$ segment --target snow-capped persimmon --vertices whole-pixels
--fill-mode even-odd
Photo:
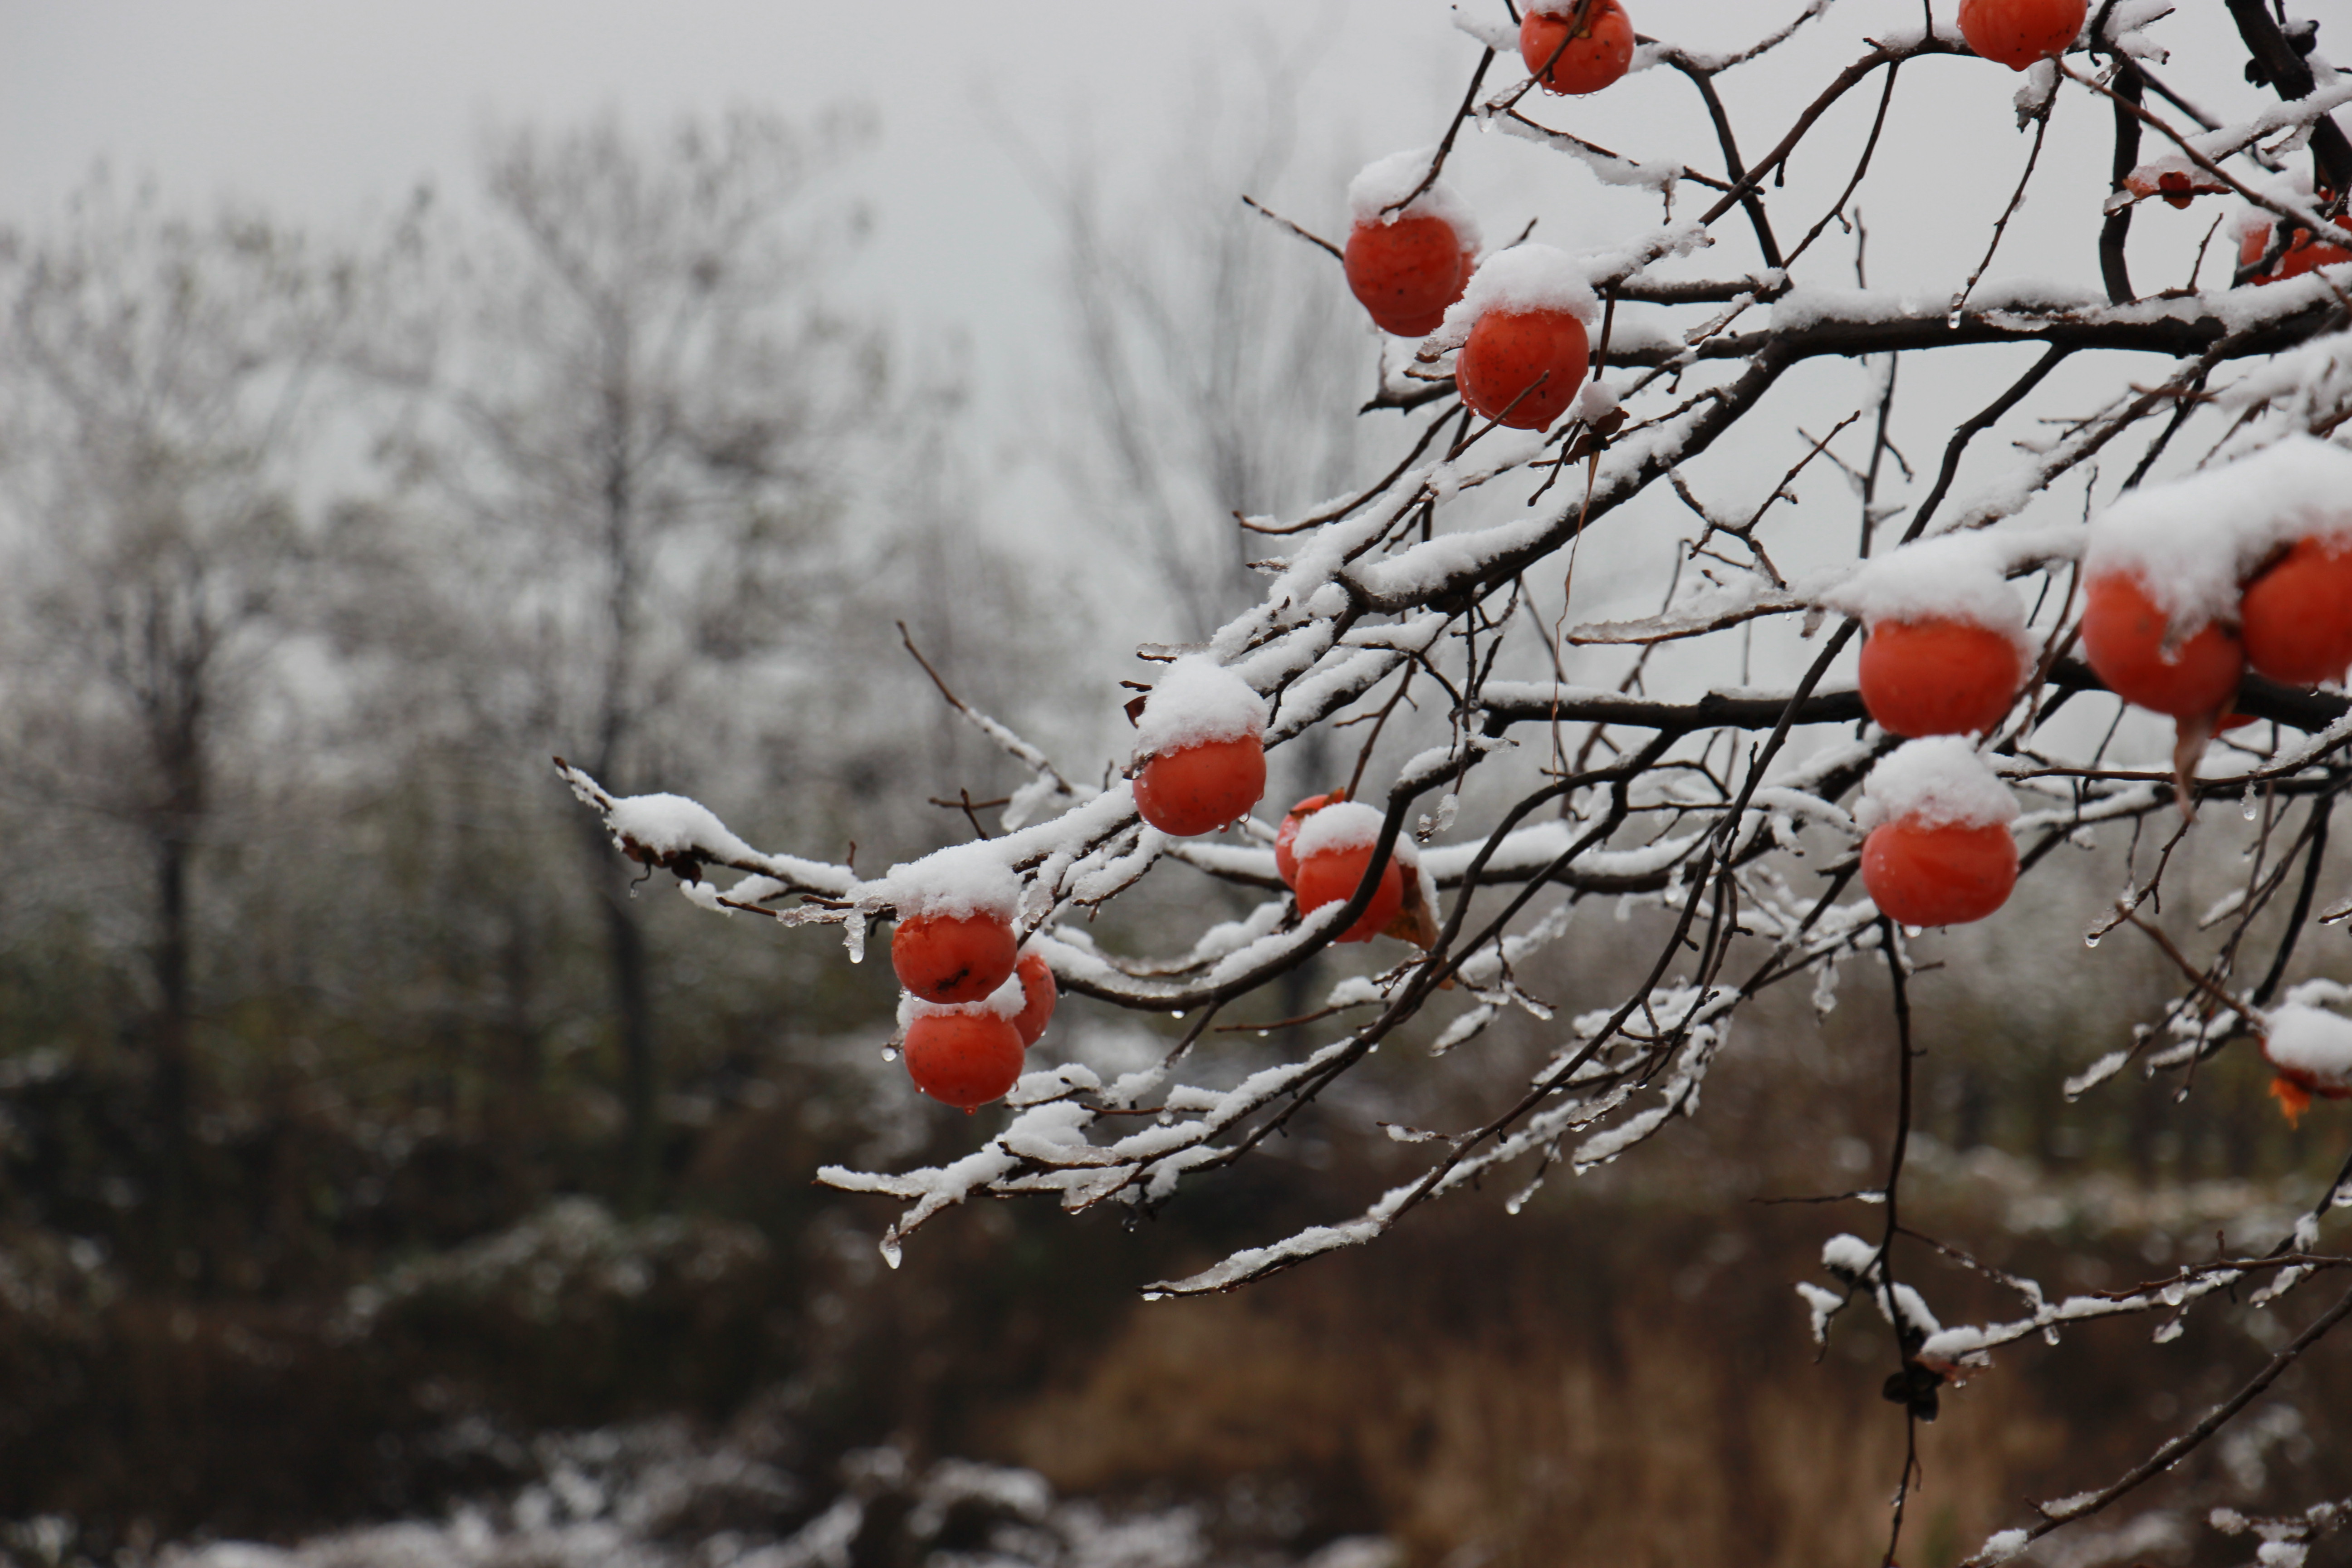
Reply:
[[[1263,736],[1266,714],[1265,700],[1236,674],[1207,656],[1194,655],[1175,660],[1148,695],[1138,716],[1133,795],[1139,813],[1149,825],[1173,837],[1194,837],[1213,831],[1245,815],[1263,795],[1265,778]]]
[[[936,1005],[978,1003],[997,989],[1013,972],[1018,954],[1018,941],[1009,921],[987,910],[961,913],[940,911],[916,914],[901,919],[892,935],[891,959],[898,979],[910,993]]]
[[[1529,0],[1520,25],[1519,41],[1523,62],[1548,92],[1573,95],[1588,95],[1612,85],[1626,73],[1635,47],[1634,30],[1620,0]]]
[[[2133,704],[2180,719],[2219,714],[2235,693],[2243,671],[2246,655],[2237,632],[2217,622],[2208,622],[2184,639],[2172,639],[2168,616],[2137,574],[2118,571],[2095,575],[2088,582],[2080,635],[2084,657],[2109,689]]]
[[[2009,825],[2018,815],[2015,798],[1969,741],[1953,735],[1910,741],[1876,763],[1865,783],[1855,817],[1866,833],[1860,867],[1864,885],[1882,913],[1903,924],[1920,927],[1964,923],[1982,919],[2002,907],[2016,880],[2020,862]]]
[[[1024,1047],[1034,1045],[1047,1026],[1057,1005],[1058,988],[1052,971],[1041,955],[1033,952],[1021,954],[1013,971],[1023,991],[1023,1006],[1011,1021]]]
[[[1957,17],[1966,42],[1979,55],[2021,71],[2051,54],[2065,50],[2080,34],[2088,8],[2086,0],[1962,0]]]
[[[1874,902],[1886,916],[1907,926],[1925,927],[1973,922],[1992,914],[2004,904],[2018,877],[2019,858],[2013,837],[2006,825],[1926,825],[1911,820],[1895,820],[1875,827],[1864,841],[1862,877]]]
[[[991,1011],[975,1010],[925,1014],[911,1019],[906,1029],[902,1052],[910,1079],[924,1094],[968,1111],[1003,1097],[1019,1079],[1024,1062],[1024,1046],[1013,1022]]]
[[[1457,384],[1464,404],[1477,415],[1516,429],[1547,429],[1575,400],[1589,368],[1590,342],[1584,322],[1568,310],[1493,310],[1479,315],[1456,357]]]
[[[1872,624],[1860,658],[1858,687],[1872,718],[1890,732],[1911,737],[1981,732],[1997,724],[2011,705],[2025,678],[2024,660],[2014,640],[2001,632],[1966,621],[1947,618],[1888,619]]]
[[[1401,336],[1423,337],[1436,330],[1452,303],[1460,298],[1472,267],[1472,255],[1451,223],[1437,216],[1405,214],[1385,222],[1357,222],[1351,230],[1343,255],[1344,270],[1351,292],[1382,331]]]
[[[2297,541],[2282,559],[2252,580],[2244,589],[2241,605],[2242,631],[2247,662],[2256,672],[2285,684],[2303,686],[2342,680],[2352,665],[2352,536],[2314,536]]]
[[[1294,887],[1302,915],[1333,903],[1343,903],[1353,896],[1370,866],[1374,846],[1369,843],[1323,850],[1299,858]],[[1381,932],[1402,912],[1404,899],[1403,874],[1393,854],[1382,871],[1370,900],[1359,919],[1332,940],[1339,942],[1361,942]]]
[[[2277,1072],[2270,1089],[2291,1125],[2297,1123],[2315,1097],[2334,1100],[2352,1099],[2352,1020],[2326,1008],[2289,1001],[2261,1020],[2262,1052]]]
[[[2330,241],[2318,239],[2310,229],[2296,227],[2287,247],[2269,270],[2251,275],[2250,282],[2266,284],[2298,278],[2317,268],[2352,260],[2352,250]],[[2273,226],[2261,225],[2248,228],[2241,240],[2240,268],[2253,268],[2269,253],[2275,231]],[[2340,229],[2352,229],[2352,216],[2339,216],[2331,226]]]
[[[1262,741],[1254,737],[1210,741],[1154,755],[1135,778],[1134,791],[1138,810],[1147,823],[1173,837],[1192,837],[1209,833],[1247,814],[1265,793],[1265,763]]]
[[[1274,857],[1277,874],[1284,885],[1295,889],[1297,884],[1297,862],[1293,847],[1299,829],[1308,817],[1327,805],[1346,799],[1344,791],[1306,797],[1296,804],[1285,816],[1278,827],[1274,847]]]
[[[1306,818],[1297,829],[1291,848],[1296,858],[1295,895],[1301,914],[1351,899],[1364,879],[1384,824],[1383,813],[1361,803],[1337,801],[1326,805]],[[1383,931],[1404,909],[1406,876],[1417,876],[1417,856],[1409,840],[1400,839],[1394,846],[1362,913],[1333,940],[1344,942],[1364,942]]]

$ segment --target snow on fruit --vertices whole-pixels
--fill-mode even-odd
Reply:
[[[1472,210],[1440,179],[1415,194],[1431,169],[1438,150],[1432,146],[1399,153],[1367,165],[1348,187],[1352,225],[1342,259],[1349,289],[1382,331],[1422,338],[1436,330],[1470,278],[1481,235]]]
[[[1047,1026],[1057,1005],[1058,988],[1050,967],[1040,954],[1031,951],[1019,956],[1013,974],[1022,990],[1022,1006],[1012,1021],[1024,1047],[1034,1045]]]
[[[2291,1123],[2297,1122],[2315,1097],[2332,1100],[2352,1099],[2352,1020],[2326,1009],[2294,1001],[2293,992],[2288,1002],[2271,1012],[2262,1022],[2262,1052],[2277,1072],[2270,1089]]]
[[[1295,805],[1285,816],[1279,826],[1274,847],[1274,858],[1277,874],[1284,885],[1296,890],[1297,881],[1296,837],[1302,826],[1316,813],[1346,798],[1343,791],[1304,798]]]
[[[1528,0],[1520,26],[1519,39],[1522,60],[1546,90],[1557,94],[1587,95],[1607,88],[1627,73],[1636,42],[1632,23],[1619,0]]]
[[[893,867],[883,886],[899,916],[891,942],[892,965],[902,986],[924,1001],[943,1005],[978,1002],[994,993],[1014,971],[1018,944],[1013,927],[1021,891],[1017,877],[982,845],[951,847],[912,863]]]
[[[1996,912],[2007,900],[2018,876],[2019,858],[2009,825],[2019,813],[2010,791],[1964,739],[1938,737],[1910,742],[1879,763],[1865,784],[1856,819],[1867,833],[1862,858],[1862,879],[1880,912],[1906,926],[1924,927],[1972,922]]]
[[[1297,868],[1294,888],[1301,914],[1351,900],[1370,867],[1383,820],[1381,812],[1360,803],[1347,802],[1327,805],[1304,821],[1291,844]],[[1368,942],[1395,921],[1405,906],[1404,876],[1417,859],[1408,841],[1400,837],[1361,916],[1332,940],[1340,942]]]
[[[1979,55],[2021,71],[2052,53],[2061,52],[2073,44],[2081,30],[2088,9],[2086,0],[1962,0],[1957,17],[1967,44]]]
[[[1885,730],[1909,738],[1988,731],[2006,714],[2025,681],[2032,657],[2023,606],[2003,574],[2003,539],[1998,535],[1967,531],[1913,543],[1872,561],[1822,601],[1864,621],[1868,635],[1859,659],[1858,684],[1869,714]]]
[[[1529,243],[1488,257],[1445,319],[1444,335],[1463,331],[1456,363],[1457,384],[1464,403],[1476,415],[1517,429],[1547,429],[1576,400],[1590,363],[1589,324],[1598,319],[1598,303],[1582,268],[1561,250]]]
[[[2242,644],[2233,629],[2215,620],[2198,621],[2185,635],[2175,626],[2175,616],[2143,576],[2132,571],[2114,571],[2089,578],[2080,638],[2087,660],[2109,689],[2133,704],[2180,719],[2217,714],[2235,695],[2244,665]]]
[[[1134,794],[1138,811],[1148,824],[1174,837],[1207,834],[1247,814],[1264,794],[1265,776],[1263,737],[1266,713],[1264,700],[1239,677],[1204,656],[1190,656],[1174,662],[1151,691],[1138,722]]]

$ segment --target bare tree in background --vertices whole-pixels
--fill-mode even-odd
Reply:
[[[1061,219],[1080,391],[1066,402],[1083,416],[1055,437],[1086,514],[1121,526],[1174,602],[1180,637],[1202,637],[1258,593],[1247,535],[1231,526],[1235,514],[1260,515],[1310,504],[1344,485],[1368,445],[1350,400],[1370,345],[1361,315],[1329,288],[1328,268],[1266,226],[1236,199],[1236,192],[1265,194],[1301,181],[1303,163],[1344,163],[1347,150],[1308,142],[1295,106],[1296,66],[1253,53],[1241,71],[1196,70],[1186,142],[1153,174],[1150,196],[1114,205],[1087,163],[1038,174]]]
[[[515,131],[495,140],[484,166],[488,221],[450,237],[424,218],[395,250],[394,330],[373,350],[374,371],[417,395],[385,452],[408,486],[406,509],[436,516],[426,549],[443,555],[438,582],[476,638],[462,653],[517,744],[566,750],[647,788],[713,762],[709,726],[719,695],[738,709],[803,637],[838,584],[839,558],[827,541],[846,446],[872,418],[884,377],[878,344],[824,308],[813,287],[845,225],[811,189],[862,132],[854,118],[805,126],[740,111],[644,142],[610,119],[569,133]],[[631,903],[629,878],[592,831],[580,836],[604,922],[625,1121],[625,1189],[643,1205],[657,1174],[657,1035],[642,919]]]
[[[5,772],[12,793],[46,804],[59,852],[82,836],[75,810],[121,825],[144,861],[147,1021],[143,1032],[159,1152],[153,1211],[166,1252],[180,1247],[203,972],[195,900],[213,823],[250,752],[251,731],[288,639],[305,545],[290,499],[296,443],[335,340],[347,279],[312,265],[296,238],[247,216],[195,223],[166,216],[145,190],[126,199],[101,175],[79,191],[60,233],[0,248],[0,405],[12,441],[6,468],[19,531],[6,596]]]

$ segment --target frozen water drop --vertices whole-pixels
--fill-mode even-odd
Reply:
[[[2095,929],[2086,932],[2084,938],[2084,943],[2086,949],[2097,949],[2105,933]]]
[[[1920,938],[1925,934],[1925,927],[1906,924],[1903,929],[1906,937],[1914,940]]]
[[[886,1062],[894,1062],[898,1059],[900,1053],[897,1047],[886,1045],[881,1051],[882,1059]]]

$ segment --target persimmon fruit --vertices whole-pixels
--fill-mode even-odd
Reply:
[[[1465,405],[1477,415],[1513,428],[1543,429],[1550,426],[1576,398],[1591,363],[1589,337],[1584,322],[1573,312],[1559,309],[1513,310],[1496,309],[1482,313],[1472,327],[1456,360],[1456,383]]]
[[[2352,249],[2315,238],[2312,231],[2299,227],[2294,230],[2290,243],[2270,270],[2251,276],[2252,283],[2267,284],[2300,277],[2320,268],[2352,260]],[[2241,240],[2241,268],[2255,267],[2269,251],[2276,231],[2273,225],[2250,230]],[[2335,228],[2352,228],[2352,215],[2333,219]]]
[[[1353,896],[1370,863],[1374,846],[1369,843],[1328,849],[1298,860],[1294,889],[1302,915],[1333,903],[1343,903]],[[1359,942],[1370,940],[1392,923],[1404,907],[1403,872],[1392,853],[1363,913],[1333,941],[1340,942]]]
[[[969,1111],[1004,1096],[1019,1079],[1024,1062],[1024,1046],[1013,1022],[988,1011],[928,1014],[913,1019],[907,1027],[903,1046],[904,1059],[910,1078],[923,1094]]]
[[[1303,798],[1292,807],[1279,825],[1274,847],[1274,856],[1277,875],[1286,887],[1296,889],[1297,866],[1293,846],[1299,829],[1310,816],[1326,805],[1345,799],[1344,791]]]
[[[2079,636],[2085,658],[2108,688],[2131,703],[2180,719],[2219,714],[2235,692],[2246,664],[2243,646],[2235,630],[2211,621],[2168,651],[2168,616],[2153,600],[2140,578],[2131,572],[2109,572],[2089,580]]]
[[[1343,266],[1350,290],[1382,331],[1401,336],[1424,337],[1437,329],[1449,307],[1461,297],[1472,268],[1472,258],[1453,226],[1441,216],[1409,212],[1388,222],[1356,223],[1343,252]]]
[[[1586,95],[1601,90],[1622,78],[1629,68],[1635,43],[1633,28],[1620,0],[1591,0],[1580,26],[1574,21],[1572,5],[1566,14],[1548,14],[1529,6],[1521,21],[1519,39],[1523,63],[1546,90],[1556,94]]]
[[[2343,679],[2352,664],[2352,538],[2315,536],[2297,541],[2281,560],[2253,579],[2244,589],[2241,607],[2242,633],[2247,663],[2258,673],[2287,685],[2306,686]]]
[[[1914,620],[1883,619],[1871,625],[1861,656],[1858,685],[1871,718],[1889,731],[1908,737],[1981,732],[1997,724],[2011,705],[2024,679],[2023,658],[2012,637],[1975,623],[1940,617]]]
[[[1134,795],[1139,812],[1146,822],[1172,837],[1186,837],[1207,834],[1245,815],[1263,795],[1266,777],[1263,741],[1255,735],[1203,742],[1157,754],[1149,760],[1134,780]]]
[[[1957,17],[1966,42],[1978,55],[2022,71],[2048,55],[2064,50],[2079,36],[2088,7],[2085,0],[1962,0]]]
[[[901,920],[892,934],[891,963],[900,984],[919,997],[934,1004],[955,1005],[979,1002],[996,990],[1013,973],[1018,955],[1018,942],[1009,921],[989,914],[919,913]]]
[[[1986,918],[2002,907],[2016,882],[2020,863],[2013,837],[2006,825],[1926,824],[1900,817],[1874,827],[1864,844],[1861,876],[1875,905],[1888,917],[1906,926],[1925,927],[1968,923]]]
[[[1057,1005],[1058,988],[1052,972],[1042,956],[1033,952],[1021,954],[1013,971],[1023,988],[1024,1005],[1011,1021],[1024,1047],[1035,1044],[1046,1028]]]

